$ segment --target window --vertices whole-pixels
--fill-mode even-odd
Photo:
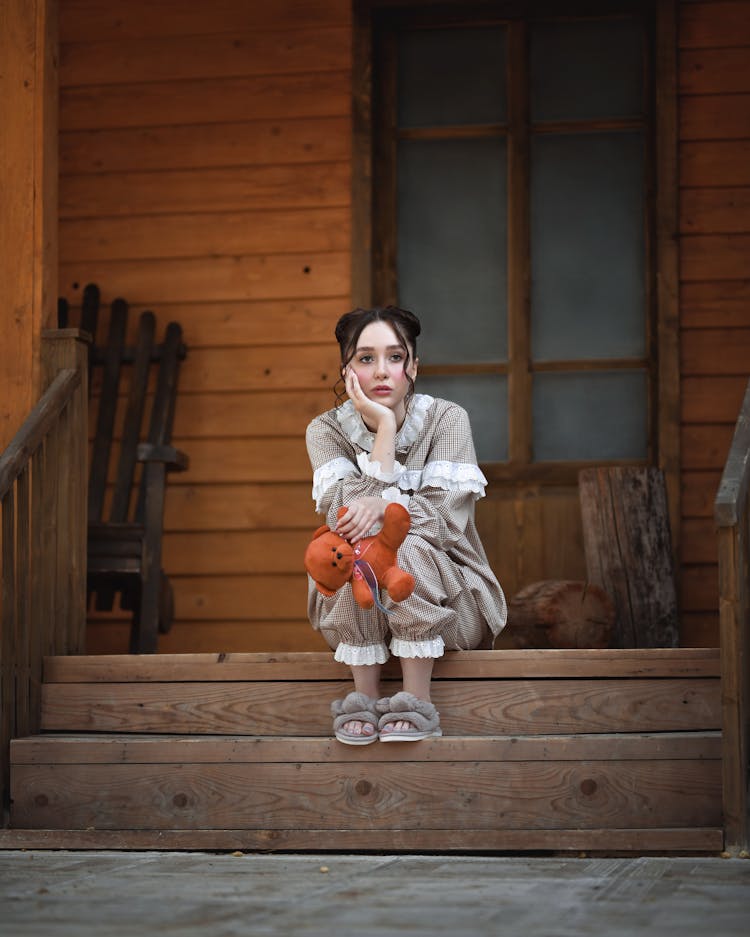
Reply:
[[[596,15],[558,15],[559,5],[513,4],[468,5],[383,9],[369,3],[372,20],[372,213],[371,302],[396,302],[418,313],[426,329],[420,348],[420,389],[461,402],[471,414],[479,458],[496,476],[569,478],[585,463],[658,461],[660,440],[656,272],[659,255],[655,233],[657,164],[654,133],[653,4],[596,4]]]

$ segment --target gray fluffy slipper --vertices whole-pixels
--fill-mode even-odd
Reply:
[[[384,713],[379,720],[380,740],[384,742],[395,741],[413,741],[442,736],[439,714],[434,705],[407,692],[401,691],[391,698],[378,701],[378,710]],[[413,728],[405,730],[388,730],[387,726],[401,721],[409,722]]]
[[[375,700],[362,693],[353,691],[344,698],[336,700],[331,703],[331,714],[334,718],[333,725],[335,737],[342,743],[352,745],[365,745],[370,744],[378,740],[378,717],[375,711]],[[357,721],[371,725],[373,729],[372,734],[354,734],[344,731],[344,726],[351,721]]]

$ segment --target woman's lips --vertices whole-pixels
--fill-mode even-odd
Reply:
[[[382,386],[378,386],[373,389],[373,393],[380,395],[387,395],[392,392],[390,387]]]

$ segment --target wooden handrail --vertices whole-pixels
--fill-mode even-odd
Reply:
[[[27,418],[5,451],[0,456],[0,498],[5,496],[33,454],[37,450],[71,398],[74,390],[81,383],[81,375],[76,369],[64,369],[57,376]]]
[[[0,458],[0,740],[0,812],[4,826],[7,820],[9,800],[9,753],[11,739],[38,732],[41,712],[42,661],[45,655],[83,653],[85,641],[86,597],[87,373],[87,349],[85,340],[77,330],[57,330],[41,334],[41,369],[44,393]]]
[[[750,476],[750,381],[747,387],[736,425],[734,435],[714,504],[714,518],[718,527],[725,527],[737,524],[743,507],[747,503],[748,487]]]
[[[750,843],[750,827],[748,794],[750,747],[750,501],[750,388],[749,381],[714,506],[714,516],[718,531],[720,644],[722,683],[722,758],[725,849],[734,852],[746,850]]]

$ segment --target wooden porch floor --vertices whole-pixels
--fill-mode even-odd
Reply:
[[[41,735],[13,741],[11,752],[11,829],[0,832],[0,847],[52,848],[441,851],[483,851],[718,852],[722,849],[719,663],[716,650],[673,649],[612,651],[482,651],[449,653],[435,665],[434,701],[442,713],[444,738],[417,743],[347,747],[331,739],[329,701],[350,689],[348,671],[328,654],[178,655],[50,658],[46,661]]]

